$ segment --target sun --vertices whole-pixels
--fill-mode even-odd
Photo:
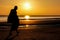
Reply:
[[[29,3],[25,3],[25,5],[24,6],[29,8],[30,7]]]
[[[23,5],[23,9],[25,9],[26,10],[31,8],[30,4],[27,2],[26,1]]]
[[[30,17],[31,16],[26,15],[25,18],[26,19],[28,20]]]

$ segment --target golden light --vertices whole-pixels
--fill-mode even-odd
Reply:
[[[28,26],[30,25],[26,25],[26,28],[30,27]]]
[[[25,18],[26,19],[28,20],[30,17],[31,16],[26,15]]]
[[[23,4],[23,8],[26,9],[30,9],[31,7],[29,3],[27,2]]]

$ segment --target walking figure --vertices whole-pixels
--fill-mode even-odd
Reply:
[[[9,34],[8,38],[9,37],[12,35],[12,31],[16,31],[16,32],[18,36],[18,32],[19,33],[17,29],[18,29],[19,24],[19,20],[17,14],[17,6],[15,6],[14,9],[11,10],[9,15],[8,18],[8,23],[11,23],[12,24],[11,27]]]

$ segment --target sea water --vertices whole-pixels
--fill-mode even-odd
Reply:
[[[43,21],[46,20],[56,20],[56,18],[59,18],[60,21],[60,17],[30,17],[29,20],[30,22],[28,23],[33,22],[31,23],[35,22],[33,23],[40,22],[43,20]],[[48,26],[46,25],[31,25],[25,24],[27,25],[21,25],[18,27],[29,27],[32,28],[30,27],[42,26]],[[7,18],[9,17],[5,16],[6,17],[3,16],[1,17],[0,15],[0,22],[7,22]],[[19,20],[23,21],[21,22],[24,23],[23,19],[24,20],[25,20],[27,23],[28,21],[26,21],[26,19],[23,17],[19,17]],[[37,21],[36,22],[36,20],[37,20]]]

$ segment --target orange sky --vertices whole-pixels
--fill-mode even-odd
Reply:
[[[18,11],[17,9],[18,15],[60,15],[60,0],[0,0],[0,15],[8,15],[11,9],[16,5],[18,6]],[[27,9],[27,6],[25,9],[24,5],[26,2],[29,3],[31,8],[29,9]],[[24,8],[23,9],[23,7],[24,7]]]

